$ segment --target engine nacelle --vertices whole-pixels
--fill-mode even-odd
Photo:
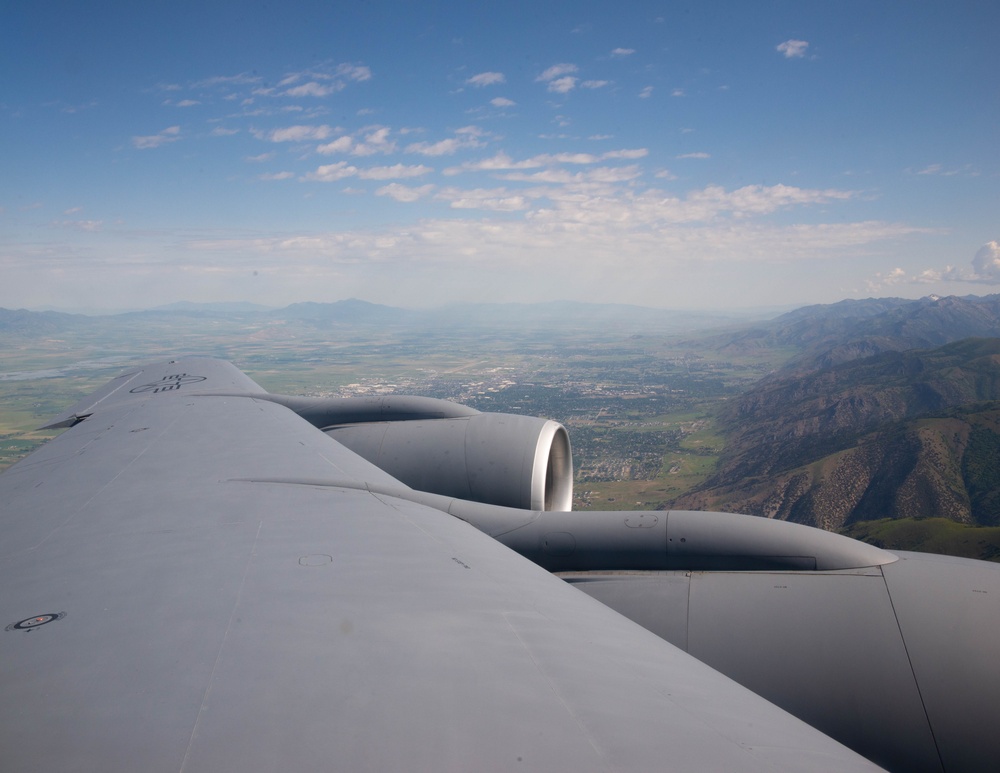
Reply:
[[[471,501],[530,510],[569,511],[572,503],[572,458],[569,437],[564,427],[556,422],[539,418],[497,413],[479,413],[475,415],[451,418],[352,424],[323,429],[331,437],[413,489]]]

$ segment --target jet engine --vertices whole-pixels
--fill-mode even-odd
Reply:
[[[572,459],[569,439],[565,428],[554,421],[510,414],[478,413],[463,417],[353,424],[324,428],[328,435],[413,489],[481,503],[538,511],[569,511],[572,503]]]

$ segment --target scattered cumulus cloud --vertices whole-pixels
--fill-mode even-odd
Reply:
[[[230,87],[254,85],[260,83],[262,79],[259,76],[248,73],[242,73],[230,76],[212,76],[193,83],[192,87],[200,89],[203,88],[212,88],[221,86]]]
[[[901,268],[896,268],[889,272],[877,274],[867,282],[868,290],[874,292],[895,284],[929,284],[947,282],[959,282],[992,285],[1000,285],[1000,242],[993,240],[981,246],[973,257],[969,268],[962,268],[948,264],[943,269],[929,268],[912,275],[908,274]]]
[[[541,154],[521,160],[515,160],[503,151],[499,151],[493,157],[465,162],[459,167],[452,167],[444,170],[444,174],[453,175],[465,172],[476,172],[511,171],[543,168],[564,164],[586,165],[599,163],[606,160],[621,159],[635,159],[644,157],[649,153],[646,148],[613,150],[602,154],[576,153]]]
[[[343,87],[338,84],[321,84],[315,81],[311,81],[291,88],[284,92],[285,96],[300,97],[321,97],[328,96]]]
[[[511,107],[517,104],[512,100],[507,98],[501,97],[497,97],[491,100],[490,99],[490,104],[498,108],[502,108]]]
[[[677,159],[707,159],[711,157],[709,153],[703,152],[693,152],[689,153],[681,154],[674,157]]]
[[[288,171],[281,171],[283,172],[270,173],[266,173],[259,175],[259,179],[266,181],[277,181],[291,179],[295,177],[295,173]]]
[[[423,186],[415,187],[408,186],[398,183],[391,183],[387,185],[379,188],[374,193],[379,196],[386,196],[400,202],[408,203],[416,201],[426,196],[434,189],[434,185],[428,184]]]
[[[515,172],[498,175],[501,180],[543,184],[566,185],[608,184],[621,183],[639,178],[643,174],[637,165],[629,165],[622,167],[598,167],[581,172],[571,172],[565,169],[551,168],[536,172],[529,173],[523,172]]]
[[[323,140],[335,133],[335,129],[327,125],[295,125],[266,131],[253,130],[254,135],[259,139],[275,142],[298,142]]]
[[[443,190],[434,197],[438,200],[448,201],[450,207],[456,209],[469,209],[504,212],[512,212],[524,210],[528,207],[528,199],[521,195],[511,192],[504,188],[492,189],[474,189],[470,190],[451,188]]]
[[[141,136],[132,136],[132,142],[133,146],[138,149],[151,149],[180,139],[180,126],[172,126],[162,130],[155,135]]]
[[[578,67],[574,64],[566,63],[562,63],[551,66],[547,69],[536,78],[536,81],[541,82],[549,81],[565,75],[574,73],[578,71]]]
[[[357,175],[358,171],[357,167],[348,164],[347,162],[343,161],[327,165],[322,165],[312,172],[307,173],[303,178],[304,180],[324,182],[333,182]]]
[[[794,39],[789,39],[776,46],[776,50],[784,55],[784,57],[789,59],[794,58],[803,58],[810,44],[806,41]]]
[[[273,158],[275,154],[271,152],[267,152],[255,156],[245,157],[245,160],[252,163],[262,163],[267,161]]]
[[[478,127],[470,126],[456,131],[454,137],[431,143],[427,142],[413,143],[406,147],[406,152],[419,154],[427,156],[434,156],[451,155],[461,149],[482,147],[485,143],[481,139],[483,132]]]
[[[97,220],[64,220],[53,224],[60,228],[89,233],[100,232],[103,227],[103,221]]]
[[[210,136],[216,137],[231,136],[239,133],[239,129],[228,128],[219,126],[215,126],[209,133]]]
[[[409,178],[423,176],[433,171],[433,168],[423,165],[412,165],[397,164],[389,166],[381,166],[364,169],[359,170],[358,175],[359,179],[371,179],[376,180]]]
[[[974,256],[972,262],[973,271],[980,281],[1000,284],[1000,242],[992,240],[981,247]]]
[[[482,87],[492,85],[501,84],[506,82],[505,76],[499,72],[482,72],[467,79],[466,83],[476,87]]]
[[[671,96],[676,97],[685,97],[685,91],[680,88],[676,88],[671,91]]]
[[[342,90],[346,87],[348,82],[363,82],[372,79],[372,72],[367,66],[347,63],[342,63],[332,67],[328,65],[286,74],[278,83],[276,88],[257,90],[261,95],[268,96],[277,95],[295,97],[309,96],[316,97],[323,97]]]
[[[349,153],[354,145],[354,141],[352,137],[348,135],[344,135],[326,144],[317,147],[317,152],[326,155],[332,155],[338,153]]]
[[[635,53],[635,49],[627,48],[616,48],[612,50],[611,55],[615,57],[622,57],[629,56]]]
[[[430,167],[419,165],[408,165],[398,164],[390,166],[381,166],[365,168],[360,168],[342,161],[333,164],[322,165],[312,172],[306,174],[302,179],[309,181],[332,182],[352,177],[363,179],[383,180],[408,178],[422,176],[434,170]]]
[[[979,173],[972,165],[968,164],[958,167],[946,167],[942,164],[938,163],[933,163],[915,172],[917,175],[936,176],[968,176],[972,177],[979,176]]]
[[[572,74],[578,72],[578,68],[575,64],[567,63],[560,63],[550,67],[543,72],[536,78],[536,82],[543,82],[547,83],[547,89],[551,92],[564,94],[573,90],[579,79]]]
[[[651,96],[654,90],[653,86],[649,85],[644,87],[638,94],[639,98],[643,99],[647,99]]]
[[[606,80],[586,80],[581,83],[581,87],[591,89],[596,89],[604,87],[609,85],[610,81]]]
[[[359,132],[359,136],[344,135],[328,143],[317,147],[317,152],[326,155],[331,155],[339,153],[346,153],[357,156],[365,156],[379,154],[388,154],[394,152],[397,146],[395,141],[390,138],[390,127],[378,126],[376,127],[368,127]]]
[[[564,94],[573,90],[577,84],[578,78],[571,76],[566,76],[561,78],[556,79],[549,82],[547,87],[549,91],[556,93]]]

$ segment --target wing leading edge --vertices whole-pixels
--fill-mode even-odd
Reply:
[[[391,495],[397,482],[277,403],[260,398],[261,389],[227,362],[191,359],[139,369],[62,417],[73,428],[0,476],[1,528],[0,664],[5,701],[0,709],[0,739],[5,769],[244,771],[290,768],[482,770],[877,770],[863,759],[447,513]]]

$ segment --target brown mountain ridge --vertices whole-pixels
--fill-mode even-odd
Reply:
[[[884,519],[942,517],[965,524],[1000,525],[1000,338],[963,339],[934,349],[889,351],[807,372],[791,371],[772,375],[732,402],[720,417],[729,439],[718,470],[709,480],[673,503],[674,508],[706,508],[745,512],[837,530],[857,522]]]

